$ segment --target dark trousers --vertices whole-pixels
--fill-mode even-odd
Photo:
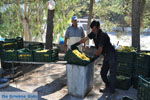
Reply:
[[[116,70],[117,64],[116,59],[116,55],[115,51],[111,51],[113,52],[110,52],[104,55],[104,59],[100,74],[101,74],[101,77],[104,82],[106,86],[108,86],[111,91],[114,91],[115,90],[116,78]],[[109,76],[108,74],[109,71]]]

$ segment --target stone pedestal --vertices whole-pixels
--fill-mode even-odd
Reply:
[[[67,79],[68,93],[71,95],[83,98],[84,97],[90,92],[93,86],[94,72],[94,64],[92,63],[86,66],[82,66],[78,65],[68,64],[66,65],[67,75]]]

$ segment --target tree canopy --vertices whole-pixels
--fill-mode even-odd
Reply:
[[[43,41],[42,38],[41,38],[45,31],[47,11],[47,0],[1,0],[0,3],[0,32],[0,36],[8,38],[12,37],[21,36],[27,36],[24,34],[28,34],[29,39],[37,41]],[[98,18],[105,23],[101,26],[105,29],[110,30],[114,27],[122,27],[131,26],[131,15],[132,9],[131,11],[132,5],[132,0],[99,0],[98,2],[94,3],[93,18]],[[56,2],[55,14],[54,19],[54,39],[56,40],[58,35],[63,36],[65,31],[69,24],[71,20],[70,21],[71,16],[76,15],[80,17],[84,17],[88,15],[88,8],[90,4],[90,0],[55,0]],[[146,0],[143,17],[142,23],[142,27],[145,28],[150,28],[150,11],[149,13],[150,5],[150,0]]]

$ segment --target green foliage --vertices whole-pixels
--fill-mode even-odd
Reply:
[[[30,31],[32,35],[32,37],[36,37],[37,38],[41,37],[41,36],[44,31],[44,24],[46,24],[47,10],[47,0],[38,0],[38,2],[34,0],[26,0],[27,2],[27,8],[26,12],[20,7],[17,5],[17,1],[12,0],[4,1],[6,0],[2,1],[1,0],[0,4],[11,4],[12,5],[8,7],[8,9],[3,12],[2,13],[2,21],[0,21],[4,23],[0,24],[1,33],[0,31],[2,37],[4,37],[8,38],[13,36],[14,37],[20,35],[18,36],[23,36],[24,30],[23,26],[24,24],[23,20],[24,20],[25,16],[28,19]],[[83,4],[85,3],[85,0],[73,0],[75,1],[69,0],[71,1],[65,0],[56,0],[55,16],[54,21],[54,36],[56,39],[57,34],[61,34],[59,35],[61,36],[65,35],[63,34],[71,21],[72,20],[70,20],[73,15],[79,12],[81,8],[87,8],[82,5]],[[23,0],[21,0],[20,3],[23,4],[26,2]],[[2,5],[4,6],[6,5]]]
[[[18,13],[17,10],[18,6],[15,4],[14,4],[10,6],[3,12],[1,12],[2,16],[1,15],[2,19],[2,23],[0,25],[0,31],[1,29],[0,34],[1,36],[6,38],[10,38],[18,36],[20,36],[23,31],[22,25],[21,24],[20,19],[17,13]]]
[[[24,26],[23,20],[25,16],[28,18],[30,31],[32,36],[36,39],[38,39],[42,37],[42,33],[44,33],[44,25],[46,25],[47,12],[48,10],[47,6],[47,2],[48,0],[20,0],[20,5],[22,5],[27,1],[27,5],[28,11],[27,9],[26,16],[24,11],[21,7],[17,5],[17,0],[1,0],[0,3],[0,9],[5,6],[8,5],[10,6],[5,10],[0,10],[0,36],[7,38],[19,36],[23,36],[24,30],[23,24]],[[100,18],[104,24],[102,24],[102,26],[107,31],[112,29],[112,27],[116,27],[118,26],[120,27],[131,26],[131,16],[132,0],[99,0],[99,2],[95,3],[94,6],[94,12],[93,16],[96,18]],[[88,12],[90,0],[55,0],[56,2],[55,14],[54,21],[54,40],[55,38],[56,40],[58,35],[63,37],[64,33],[71,22],[70,18],[74,15],[78,15],[76,16],[81,17],[88,16]],[[143,21],[142,21],[144,28],[150,28],[150,11],[149,13],[150,5],[150,0],[146,0],[144,12]]]
[[[77,15],[78,13],[82,7],[80,3],[82,3],[80,2],[84,0],[72,0],[74,1],[70,0],[56,0],[55,16],[54,19],[54,39],[56,39],[58,34],[59,35],[62,37],[64,37],[64,33],[69,25],[70,22],[71,24],[71,18],[73,15]]]
[[[146,0],[146,2],[144,12],[144,16],[143,23],[145,28],[150,28],[150,10],[149,12],[150,8],[150,0]]]
[[[111,0],[113,1],[107,0],[102,0],[95,4],[94,9],[94,15],[99,17],[103,22],[104,20],[105,25],[103,25],[103,27],[108,29],[109,31],[112,27],[116,26],[120,26],[122,27],[126,26],[130,26],[130,23],[128,21],[130,16],[131,10],[131,5],[130,7],[131,3],[130,5],[131,0]]]
[[[95,4],[94,9],[94,15],[99,17],[103,22],[104,20],[105,25],[104,26],[103,24],[104,28],[108,28],[108,30],[115,26],[124,27],[128,26],[129,27],[131,26],[131,22],[132,6],[132,0],[103,0],[99,1],[99,2]],[[145,28],[148,28],[150,25],[150,11],[149,13],[150,5],[149,7],[150,3],[150,0],[146,0],[144,12],[142,24],[143,24]]]
[[[29,20],[30,30],[32,34],[32,36],[37,38],[41,37],[41,36],[43,32],[43,26],[46,22],[45,18],[44,20],[45,15],[44,17],[46,10],[46,5],[43,1],[39,0],[39,2],[32,2],[28,3],[28,8],[29,6],[28,12],[28,16]]]
[[[41,37],[42,34],[40,33],[43,33],[43,24],[47,23],[46,22],[46,20],[44,20],[44,18],[46,7],[45,9],[46,4],[43,1],[39,0],[39,2],[35,2],[34,0],[29,0],[27,4],[27,12],[21,8],[21,6],[25,6],[20,4],[20,7],[16,2],[10,1],[4,2],[0,2],[4,4],[0,7],[4,7],[8,5],[9,5],[7,9],[2,12],[1,11],[2,16],[2,20],[0,26],[0,30],[1,28],[0,34],[1,36],[6,38],[10,38],[18,36],[23,36],[24,30],[23,26],[24,22],[25,21],[23,21],[25,17],[28,19],[29,23],[29,25],[30,31],[32,35],[35,39]],[[22,2],[23,4],[23,1]],[[9,3],[11,4],[8,4]],[[26,12],[26,15],[25,14]]]

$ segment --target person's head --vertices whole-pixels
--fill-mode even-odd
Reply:
[[[91,22],[90,27],[92,30],[92,32],[97,33],[100,28],[100,24],[99,21],[95,21],[95,20]]]
[[[72,24],[73,26],[77,26],[77,18],[78,20],[77,16],[73,16],[72,19]]]

